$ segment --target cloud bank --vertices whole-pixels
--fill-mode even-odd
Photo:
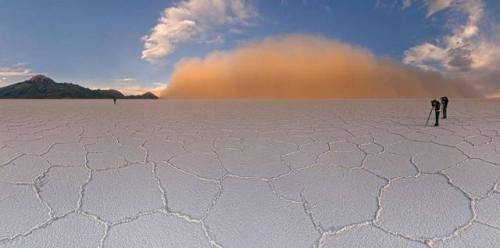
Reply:
[[[204,58],[189,58],[181,60],[177,65],[166,90],[160,95],[165,98],[314,98],[360,98],[403,97],[428,97],[444,95],[455,96],[475,96],[474,91],[462,83],[444,78],[438,73],[421,71],[420,69],[408,67],[392,59],[378,58],[367,50],[322,37],[305,35],[293,35],[269,38],[262,41],[249,43],[233,50],[213,53]]]
[[[166,8],[158,22],[149,35],[143,37],[144,44],[144,48],[142,52],[142,59],[154,63],[168,55],[174,51],[177,44],[191,40],[198,36],[203,35],[218,28],[230,25],[244,24],[254,13],[252,6],[245,0],[185,0],[172,7]],[[219,35],[211,40],[220,40]]]

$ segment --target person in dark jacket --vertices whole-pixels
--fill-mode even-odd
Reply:
[[[449,100],[448,99],[446,96],[442,96],[444,97],[441,97],[441,102],[443,110],[443,119],[447,119],[447,108]]]
[[[116,104],[117,98],[115,96],[113,99],[114,104]]]
[[[441,105],[439,101],[435,99],[431,101],[431,104],[434,109],[435,113],[435,119],[436,117],[435,124],[434,126],[439,126],[439,121],[440,109],[440,105]]]

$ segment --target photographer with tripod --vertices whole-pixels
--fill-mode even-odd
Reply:
[[[439,126],[439,120],[441,104],[438,100],[434,99],[431,102],[432,107],[427,120],[426,125],[427,126],[431,116],[433,109],[435,112],[435,125],[433,126]]]

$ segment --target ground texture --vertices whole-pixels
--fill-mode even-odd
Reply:
[[[452,100],[448,119],[439,127],[423,127],[430,107],[427,100],[305,101],[120,101],[114,106],[111,101],[0,101],[0,247],[304,247],[385,247],[487,248],[500,247],[500,101]]]

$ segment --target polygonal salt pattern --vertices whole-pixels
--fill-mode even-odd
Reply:
[[[477,203],[477,220],[492,226],[494,226],[500,229],[500,193],[495,193],[485,199],[481,200]]]
[[[202,227],[199,223],[191,223],[175,217],[159,213],[152,215],[142,216],[131,222],[113,226],[109,231],[108,236],[104,243],[105,247],[118,248],[126,246],[131,247],[158,248],[196,247],[203,248],[211,247],[209,241],[204,234]]]
[[[271,193],[267,184],[259,180],[242,180],[232,177],[224,180],[224,192],[219,200],[207,217],[207,224],[211,231],[223,247],[245,247],[250,245],[253,247],[308,247],[312,245],[319,235],[314,228],[313,224],[304,212],[302,205],[295,203],[289,203],[281,200]]]
[[[224,173],[223,167],[221,166],[216,154],[212,153],[187,153],[174,157],[168,162],[174,166],[195,174],[199,176],[213,179],[217,179],[222,177]]]
[[[3,182],[22,183],[27,184],[34,183],[35,179],[39,176],[43,174],[51,165],[44,159],[38,156],[32,155],[24,155],[14,160],[4,167],[0,168],[0,181]]]
[[[135,216],[143,212],[150,210],[158,209],[162,207],[161,194],[150,168],[135,166],[132,166],[121,169],[95,172],[91,181],[85,188],[85,192],[82,209],[87,212],[98,215],[105,220],[112,222]]]
[[[386,182],[382,179],[375,176],[363,170],[351,170],[339,167],[324,165],[317,165],[317,166],[303,170],[297,173],[281,179],[272,182],[277,192],[288,199],[292,199],[296,201],[307,200],[312,207],[311,211],[314,218],[323,228],[331,228],[338,229],[348,225],[355,224],[371,220],[373,219],[377,210],[377,197],[380,189]]]
[[[57,220],[43,228],[32,232],[29,236],[21,237],[6,245],[0,247],[11,248],[22,248],[31,247],[50,248],[69,247],[76,248],[99,247],[100,241],[104,234],[104,228],[88,218],[74,214],[71,214],[63,218]]]
[[[127,161],[121,156],[117,154],[109,152],[92,152],[94,153],[89,153],[87,156],[87,164],[91,169],[98,170],[103,170],[107,169],[123,167],[123,166],[127,165]]]
[[[52,167],[50,170],[42,180],[40,184],[40,196],[44,199],[54,212],[54,215],[60,217],[78,208],[78,202],[80,198],[81,187],[86,183],[89,175],[89,171],[82,167]]]
[[[328,248],[368,248],[366,247],[375,248],[397,247],[414,248],[427,248],[425,244],[389,234],[380,229],[369,225],[356,227],[336,235],[328,235],[321,247]]]
[[[492,248],[498,247],[498,244],[500,244],[500,229],[490,227],[480,224],[472,224],[472,226],[460,235],[446,241],[437,243],[434,247],[437,248],[487,248],[485,247]]]
[[[0,229],[0,240],[7,238],[11,238],[19,234],[23,234],[49,220],[49,211],[38,198],[35,192],[31,186],[0,183],[0,218],[1,222]]]
[[[500,166],[495,166],[480,160],[472,159],[473,160],[468,160],[463,163],[449,169],[444,172],[451,178],[453,183],[474,197],[484,197],[488,192],[493,190],[496,184],[500,178]]]
[[[204,216],[207,212],[212,202],[219,192],[219,187],[216,182],[198,177],[196,175],[192,175],[168,165],[161,165],[156,168],[156,173],[164,189],[167,202],[169,208],[174,211],[178,211],[198,219]]]
[[[408,178],[395,181],[383,192],[382,199],[382,207],[378,222],[383,227],[395,233],[401,233],[407,236],[417,239],[429,239],[449,236],[457,229],[467,224],[472,218],[472,212],[470,208],[470,202],[464,193],[449,184],[446,178],[440,175],[431,175],[425,174],[415,178]]]
[[[364,163],[364,168],[378,175],[388,179],[402,177],[415,176],[418,172],[418,171],[414,163],[412,163],[411,158],[407,156],[400,155],[388,153],[384,153],[382,154],[372,155],[368,155]]]
[[[427,247],[431,248],[494,247],[499,243],[500,143],[498,103],[493,101],[453,99],[449,109],[449,120],[442,120],[439,128],[425,127],[428,99],[417,100],[231,101],[120,101],[115,105],[108,100],[0,101],[0,247],[286,247]]]
[[[63,166],[80,166],[84,165],[86,159],[85,156],[86,152],[84,146],[78,143],[68,143],[62,144],[56,143],[58,144],[53,145],[49,151],[49,152],[43,155],[52,165]]]

